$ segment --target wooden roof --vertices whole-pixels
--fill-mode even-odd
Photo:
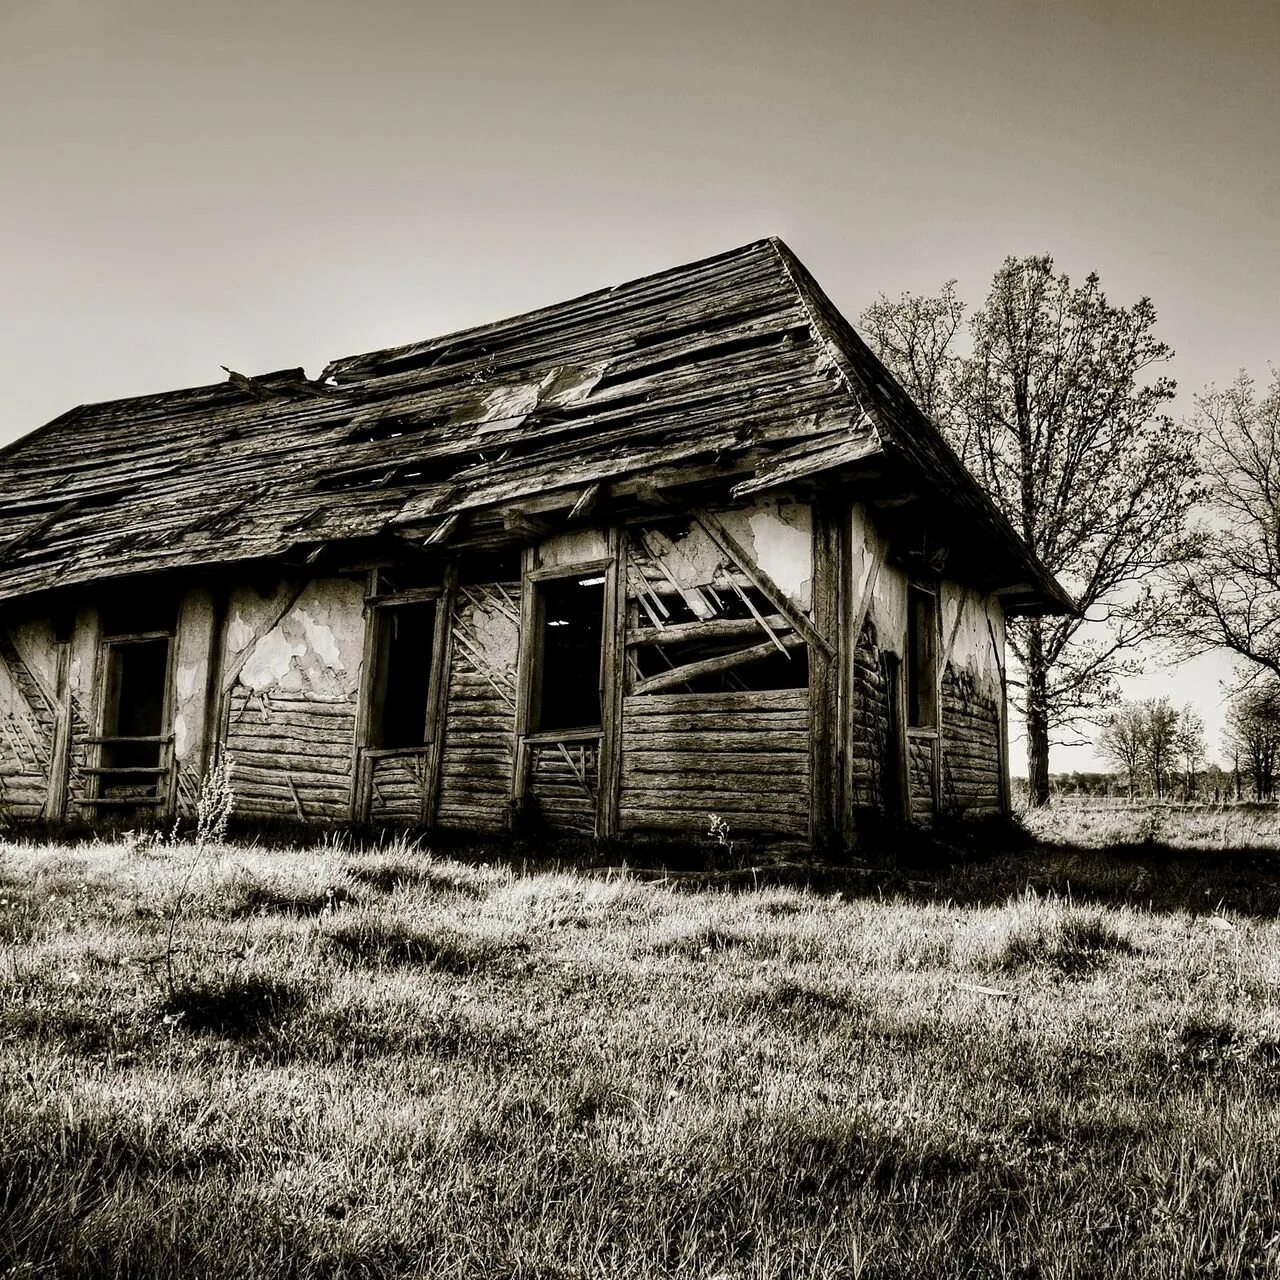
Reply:
[[[768,238],[718,256],[502,321],[416,344],[336,360],[313,382],[300,369],[76,408],[0,452],[0,600],[122,575],[306,554],[352,539],[398,540],[415,545],[499,541],[517,513],[645,503],[664,486],[717,483],[727,494],[839,482],[879,461],[904,469],[966,522],[978,542],[985,576],[1017,609],[1058,611],[1072,604],[988,500],[945,443],[780,241]]]

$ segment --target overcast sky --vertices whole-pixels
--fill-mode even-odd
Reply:
[[[1280,361],[1280,5],[1242,0],[1011,0],[569,3],[402,0],[0,0],[0,444],[78,403],[219,380],[221,363],[249,373],[302,364],[313,375],[332,357],[447,332],[774,234],[784,237],[850,318],[882,291],[933,290],[950,276],[976,301],[1002,256],[1047,251],[1073,276],[1096,268],[1114,301],[1153,297],[1184,393]],[[1164,690],[1201,704],[1216,732],[1221,660],[1159,674],[1133,692]],[[1054,767],[1086,767],[1089,751],[1057,751]]]

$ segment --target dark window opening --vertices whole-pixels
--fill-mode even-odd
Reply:
[[[492,551],[478,551],[461,558],[458,563],[458,582],[459,586],[476,585],[490,585],[496,583],[519,583],[522,570],[522,557],[520,551],[503,549]]]
[[[908,589],[908,611],[907,662],[908,726],[915,728],[937,728],[937,595],[932,591],[913,585]]]
[[[165,714],[170,641],[169,637],[135,641],[118,641],[107,644],[103,734],[100,767],[106,771],[101,776],[100,797],[122,801],[158,796],[163,756],[161,738],[166,732]]]
[[[429,738],[428,703],[434,644],[435,602],[427,601],[381,608],[377,616],[373,690],[369,729],[369,746],[378,749],[410,749],[423,747]]]
[[[132,582],[113,585],[105,592],[98,604],[103,637],[132,636],[160,632],[171,633],[175,630],[177,615],[177,596],[176,589],[151,583]]]
[[[538,584],[539,665],[530,720],[533,732],[597,727],[601,724],[601,679],[605,574],[601,571],[579,577],[551,580]]]

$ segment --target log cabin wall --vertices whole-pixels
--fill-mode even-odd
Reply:
[[[619,826],[622,832],[650,832],[698,837],[706,833],[712,812],[727,820],[732,832],[795,842],[809,839],[812,811],[810,659],[814,545],[812,511],[806,504],[762,500],[735,510],[678,517],[627,530],[625,568],[625,673],[621,709]]]
[[[285,579],[260,590],[247,586],[235,587],[228,598],[218,682],[221,744],[229,761],[237,816],[339,821],[351,817],[357,712],[365,639],[364,582],[349,577],[308,580]]]
[[[520,637],[520,580],[459,584],[453,606],[444,703],[436,823],[444,829],[501,831],[509,827],[516,730],[516,675]]]
[[[1007,765],[1004,674],[1005,624],[1003,609],[997,599],[949,582],[943,584],[942,629],[946,645],[941,666],[941,717],[943,752],[940,784],[942,809],[951,815],[965,817],[983,816],[1003,812],[1008,806],[1005,772]]]
[[[856,505],[851,513],[844,619],[845,635],[858,637],[842,654],[842,771],[845,839],[855,842],[859,816],[877,812],[904,816],[926,825],[937,815],[977,816],[1001,811],[1007,804],[1003,658],[1004,616],[999,600],[942,577],[928,583],[936,597],[934,660],[929,678],[937,682],[932,724],[912,727],[907,714],[909,589],[912,580],[866,510]]]

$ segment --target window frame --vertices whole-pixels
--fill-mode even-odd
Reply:
[[[370,624],[366,649],[369,663],[362,750],[367,757],[374,758],[428,752],[438,736],[438,726],[434,725],[434,701],[440,668],[443,620],[442,590],[431,588],[368,596]],[[415,745],[390,747],[375,744],[375,739],[381,739],[379,719],[380,708],[385,708],[386,690],[379,687],[384,683],[386,656],[384,652],[384,638],[395,609],[417,606],[430,603],[433,607],[431,622],[431,649],[428,669],[421,742]]]
[[[905,721],[908,734],[915,736],[937,736],[940,725],[941,581],[910,578],[907,583],[907,607],[904,674]],[[922,631],[917,620],[917,602],[923,599],[929,600],[929,625]],[[920,649],[922,639],[927,647],[923,656]]]
[[[529,620],[531,628],[527,687],[523,712],[523,740],[529,743],[583,741],[603,738],[607,707],[606,690],[607,630],[609,623],[609,595],[608,574],[615,563],[609,558],[599,558],[574,564],[549,566],[526,572],[525,577],[530,597]],[[600,720],[598,724],[568,726],[556,729],[535,728],[540,717],[545,669],[545,599],[543,591],[547,583],[573,580],[598,575],[606,579],[602,584],[600,649],[597,676],[597,689],[600,707]]]

